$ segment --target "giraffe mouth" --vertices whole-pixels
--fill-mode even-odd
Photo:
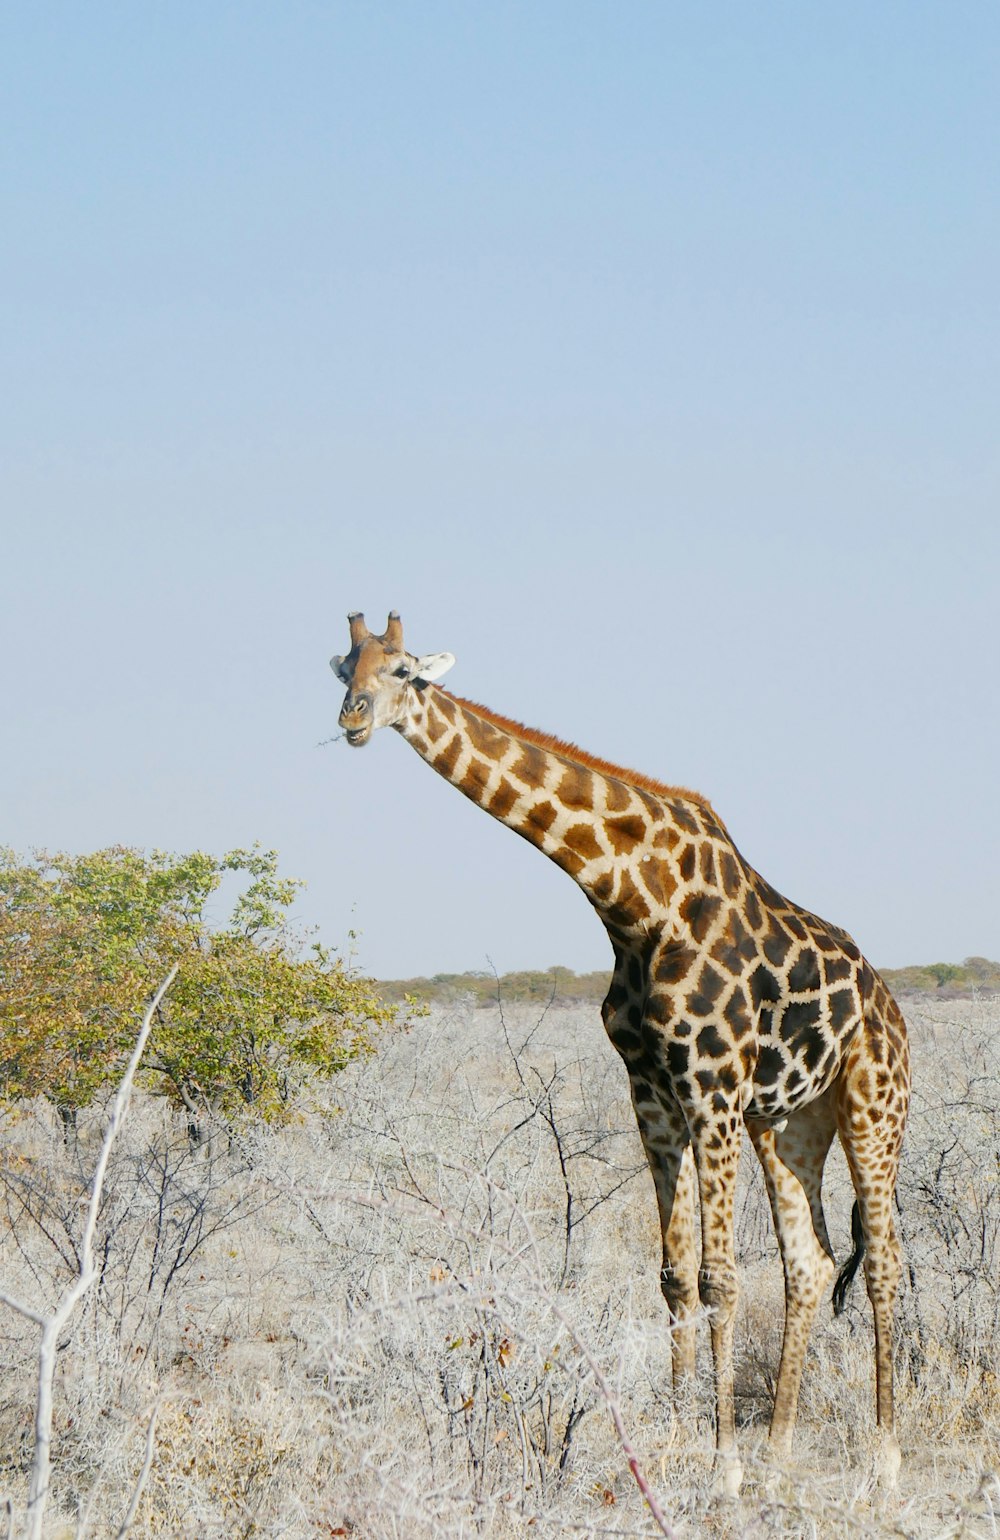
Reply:
[[[371,734],[371,726],[368,724],[360,727],[346,729],[345,734],[348,744],[354,747],[363,746],[368,740]]]

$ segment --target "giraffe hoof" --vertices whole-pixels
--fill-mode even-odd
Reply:
[[[758,1464],[751,1481],[755,1494],[767,1502],[772,1502],[777,1497],[784,1472],[765,1447],[760,1453]]]
[[[742,1464],[738,1455],[717,1455],[712,1480],[712,1496],[717,1499],[732,1500],[739,1497],[743,1476]]]
[[[890,1433],[879,1433],[874,1462],[874,1477],[877,1488],[890,1491],[895,1488],[902,1461],[901,1450],[895,1435]]]
[[[762,1454],[757,1482],[758,1495],[766,1503],[772,1504],[778,1501],[788,1480],[787,1451],[780,1451],[772,1449],[765,1449]]]
[[[778,1501],[781,1489],[782,1473],[773,1467],[765,1471],[760,1480],[760,1495],[765,1503],[773,1504]]]

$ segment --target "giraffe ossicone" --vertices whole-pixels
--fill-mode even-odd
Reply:
[[[715,1379],[717,1486],[728,1496],[738,1490],[741,1474],[734,1418],[733,1327],[739,1292],[733,1232],[736,1174],[744,1124],[762,1166],[785,1273],[785,1325],[769,1439],[778,1459],[789,1452],[809,1334],[818,1305],[836,1270],[822,1209],[822,1170],[835,1135],[844,1147],[856,1196],[855,1251],[840,1273],[845,1287],[862,1259],[875,1327],[876,1411],[888,1481],[900,1463],[894,1430],[892,1336],[901,1258],[892,1218],[892,1201],[909,1097],[909,1060],[905,1022],[887,987],[848,934],[781,896],[745,861],[706,797],[638,774],[448,692],[434,684],[455,661],[449,652],[417,657],[405,652],[399,613],[391,612],[384,634],[374,635],[356,611],[349,616],[351,651],[330,661],[347,690],[338,720],[351,746],[364,746],[378,727],[392,726],[443,778],[558,864],[582,889],[606,927],[616,962],[602,1012],[605,1026],[627,1069],[637,1122],[656,1190],[662,1238],[661,1286],[671,1319],[674,1388],[691,1383],[695,1366],[694,1315],[700,1303],[708,1308]],[[695,1202],[701,1212],[702,1256],[696,1249]]]

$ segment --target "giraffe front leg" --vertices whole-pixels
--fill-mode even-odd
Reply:
[[[716,1419],[716,1491],[729,1498],[738,1495],[742,1475],[735,1430],[733,1344],[735,1317],[739,1294],[733,1230],[736,1178],[742,1138],[741,1066],[729,1022],[699,1008],[710,1003],[707,992],[676,987],[699,967],[698,957],[678,956],[677,947],[668,945],[653,960],[643,1023],[643,1038],[684,1118],[693,1155],[701,1212],[702,1256],[698,1279],[699,1296],[709,1315],[715,1383]],[[694,1019],[685,1014],[690,1001],[694,1006]]]
[[[733,1217],[737,1171],[740,1149],[740,1132],[731,1127],[735,1112],[703,1122],[704,1113],[692,1113],[692,1136],[700,1195],[702,1230],[702,1261],[698,1277],[700,1299],[709,1314],[716,1397],[716,1457],[715,1488],[722,1496],[737,1497],[742,1479],[742,1467],[737,1446],[735,1423],[733,1343],[739,1288],[733,1233]]]
[[[647,1056],[640,1030],[645,991],[645,974],[628,955],[617,956],[614,975],[602,1011],[605,1028],[628,1068],[634,1112],[656,1193],[661,1235],[660,1286],[669,1312],[674,1402],[689,1405],[693,1397],[696,1353],[696,1318],[698,1303],[695,1210],[696,1177],[685,1117],[654,1061]]]
[[[696,1360],[696,1316],[698,1309],[698,1264],[695,1231],[696,1172],[686,1124],[680,1106],[665,1087],[654,1088],[643,1077],[630,1074],[633,1103],[642,1142],[654,1183],[658,1204],[662,1249],[660,1285],[669,1312],[674,1395],[677,1405],[689,1406],[693,1398]]]

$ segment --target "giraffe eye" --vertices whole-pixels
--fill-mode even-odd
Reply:
[[[407,677],[409,672],[407,666],[403,665],[393,671],[393,677],[402,679]]]

